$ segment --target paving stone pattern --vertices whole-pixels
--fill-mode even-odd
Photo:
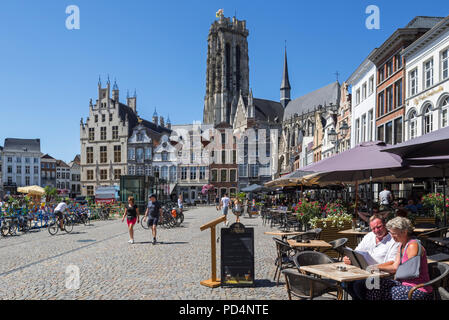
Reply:
[[[129,244],[126,222],[121,223],[121,219],[105,221],[94,221],[91,226],[76,225],[71,235],[61,231],[55,236],[51,236],[46,230],[36,231],[24,235],[0,239],[0,299],[168,299],[241,299],[245,300],[258,299],[286,300],[287,295],[283,280],[279,287],[273,282],[275,249],[271,236],[264,235],[264,231],[270,230],[269,226],[262,226],[261,218],[242,218],[241,222],[246,226],[255,228],[255,262],[256,284],[255,288],[221,288],[211,289],[200,285],[200,281],[210,279],[210,231],[200,232],[201,225],[220,216],[214,207],[201,207],[187,211],[182,227],[171,229],[158,228],[158,244],[153,246],[151,231],[143,229],[139,224],[135,228],[135,244]],[[69,276],[66,272],[66,268],[72,264],[80,269],[79,289],[66,289],[66,281]],[[219,267],[219,243],[217,243],[217,275],[220,276]],[[231,214],[231,222],[235,222],[235,217]]]

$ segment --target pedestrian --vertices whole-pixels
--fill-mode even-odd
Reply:
[[[180,193],[178,200],[178,206],[180,210],[180,213],[184,212],[183,211],[183,201],[182,196]]]
[[[233,212],[236,216],[236,223],[240,223],[240,217],[242,213],[242,209],[243,210],[241,201],[237,198],[234,202],[234,206],[232,210]]]
[[[129,232],[130,240],[127,242],[133,244],[134,242],[134,233],[133,229],[136,222],[139,223],[139,210],[137,206],[135,203],[134,197],[130,196],[129,198],[128,196],[128,205],[125,209],[124,216],[123,214],[122,220],[122,224],[126,216],[127,218],[127,223]]]
[[[227,216],[230,202],[230,198],[228,197],[226,193],[225,193],[221,200],[220,208],[222,211],[222,213],[225,217],[225,225],[228,226]]]
[[[393,199],[392,193],[388,190],[387,186],[385,186],[384,190],[379,193],[379,198],[381,207],[381,211],[383,211],[383,209],[387,207],[392,203]]]
[[[150,195],[148,204],[147,208],[145,212],[144,221],[148,219],[147,225],[152,227],[152,230],[153,240],[152,244],[155,245],[157,241],[156,239],[157,233],[157,226],[159,218],[163,213],[163,211],[159,202],[158,202],[155,194],[151,194],[153,195]]]
[[[219,209],[220,211],[220,199],[217,193],[215,200],[215,204],[217,212]]]

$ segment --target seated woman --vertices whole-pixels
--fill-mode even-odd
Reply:
[[[393,274],[402,266],[402,270],[404,270],[403,264],[410,259],[417,256],[420,252],[420,259],[419,274],[417,278],[399,279],[380,279],[380,289],[372,289],[367,291],[367,296],[368,300],[408,300],[408,292],[415,286],[428,282],[430,278],[429,277],[426,250],[417,239],[412,238],[413,228],[411,222],[407,218],[401,217],[397,217],[387,222],[386,226],[394,240],[401,243],[395,261],[373,266],[373,268]],[[413,291],[412,300],[428,300],[432,298],[432,286],[425,286]]]

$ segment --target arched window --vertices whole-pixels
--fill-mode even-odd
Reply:
[[[417,135],[417,115],[416,111],[412,111],[409,115],[409,139],[412,139],[416,137]]]
[[[429,104],[425,106],[423,114],[424,119],[423,130],[423,134],[426,134],[432,132],[433,123],[431,105]]]
[[[449,100],[449,96],[447,96],[442,100],[441,105],[441,127],[445,127],[449,125],[448,120]]]

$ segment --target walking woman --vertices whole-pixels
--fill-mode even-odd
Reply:
[[[125,209],[125,210],[124,214],[122,218],[122,223],[124,220],[126,216],[127,218],[128,230],[129,230],[130,240],[127,242],[133,245],[134,241],[134,233],[133,229],[136,222],[139,223],[139,210],[137,206],[138,205],[135,205],[134,197],[130,196],[128,199],[128,205]]]
[[[239,223],[240,221],[240,217],[242,214],[242,212],[243,210],[241,201],[237,198],[236,200],[235,198],[234,205],[232,211],[236,216],[236,222]]]

